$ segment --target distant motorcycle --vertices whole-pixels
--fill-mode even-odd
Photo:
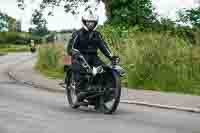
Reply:
[[[80,52],[79,50],[73,49],[73,55],[75,55],[77,61],[79,61],[83,68],[84,68],[85,72],[81,77],[82,77],[82,81],[84,88],[83,93],[82,91],[78,93],[75,87],[75,80],[74,82],[71,66],[66,70],[65,75],[65,82],[66,86],[65,89],[68,102],[71,107],[75,109],[79,108],[81,106],[87,106],[91,105],[95,107],[95,109],[97,109],[106,114],[111,114],[116,111],[120,101],[121,91],[121,84],[120,77],[121,77],[125,74],[123,69],[118,65],[120,60],[119,57],[115,56],[115,61],[112,62],[111,65],[101,66],[95,67],[91,67]],[[76,102],[78,97],[82,101],[77,104]]]
[[[31,53],[35,53],[36,52],[36,48],[34,42],[34,40],[31,40],[30,49]]]
[[[31,47],[30,49],[31,53],[35,53],[36,52],[36,48],[35,47]]]

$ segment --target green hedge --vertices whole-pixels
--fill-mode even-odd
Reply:
[[[30,35],[29,33],[13,32],[0,32],[0,44],[8,44],[8,43],[12,44],[16,44],[20,45],[20,44],[24,45],[25,44],[29,44],[30,42],[30,40],[35,40],[36,43],[41,43],[42,41],[43,40],[39,37]]]

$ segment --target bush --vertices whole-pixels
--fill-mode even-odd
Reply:
[[[34,40],[35,44],[41,44],[42,42],[42,37],[31,35],[29,41],[32,40]]]

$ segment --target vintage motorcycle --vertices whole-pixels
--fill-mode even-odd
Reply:
[[[31,53],[35,53],[36,52],[36,48],[35,47],[31,47],[30,49]]]
[[[120,61],[119,57],[115,56],[115,61],[112,62],[111,65],[101,66],[95,67],[91,67],[87,62],[81,53],[77,49],[73,49],[73,55],[76,55],[77,59],[81,64],[85,71],[81,79],[84,90],[83,92],[77,92],[75,85],[75,81],[73,79],[73,75],[72,71],[71,66],[66,69],[65,74],[65,81],[66,87],[65,85],[66,96],[69,104],[72,108],[76,109],[80,107],[81,106],[87,106],[91,105],[95,107],[95,109],[102,112],[106,114],[111,114],[116,111],[120,101],[121,91],[121,82],[120,77],[122,77],[125,73],[123,69],[123,68],[118,65]],[[77,98],[81,99],[81,102],[77,103],[76,104]]]

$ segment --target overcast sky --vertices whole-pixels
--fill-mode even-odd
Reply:
[[[26,9],[25,12],[21,12],[17,7],[17,5],[16,0],[1,0],[0,9],[1,11],[5,12],[9,15],[17,19],[21,19],[22,20],[22,24],[23,30],[27,30],[30,26],[30,22],[31,14],[34,8],[37,8],[38,5],[40,0],[25,0],[27,3],[32,2],[32,4],[29,4]],[[80,20],[80,16],[72,16],[72,15],[68,13],[68,14],[65,13],[62,7],[59,8],[56,8],[54,11],[54,16],[50,16],[47,18],[48,22],[48,28],[51,30],[53,30],[68,29],[73,28],[79,28],[81,25]],[[176,12],[178,9],[185,8],[191,8],[196,6],[198,0],[153,0],[153,3],[156,8],[156,10],[160,15],[167,16],[170,18],[175,19],[176,17]],[[98,14],[102,14],[100,16],[100,23],[102,24],[106,19],[105,14],[104,5],[102,2],[99,6]]]

